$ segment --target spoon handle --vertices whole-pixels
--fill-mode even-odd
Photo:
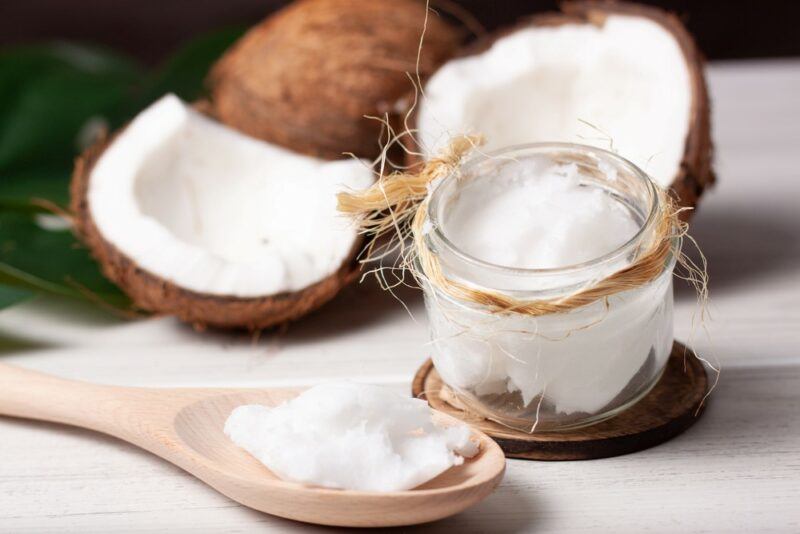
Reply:
[[[118,388],[62,379],[50,375],[5,364],[0,364],[0,415],[62,423],[103,431],[107,431],[106,420],[103,412],[107,409],[106,404],[114,395]]]
[[[7,416],[66,424],[106,433],[150,449],[154,440],[160,442],[165,429],[169,429],[176,401],[181,402],[184,396],[179,390],[152,390],[145,388],[110,386],[63,379],[46,374],[0,363],[0,416]]]

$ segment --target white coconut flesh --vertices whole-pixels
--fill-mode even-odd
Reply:
[[[662,26],[645,18],[623,15],[610,15],[602,26],[575,23],[521,29],[499,39],[484,53],[452,60],[441,67],[427,83],[418,118],[419,140],[428,155],[437,153],[454,134],[480,133],[485,136],[488,149],[524,143],[559,141],[587,144],[614,150],[643,168],[660,186],[669,187],[678,172],[689,127],[692,99],[690,68],[676,38]]]
[[[237,297],[257,297],[301,290],[335,273],[351,254],[358,235],[354,225],[336,211],[336,194],[345,189],[360,189],[371,185],[374,176],[363,162],[352,160],[326,161],[304,156],[243,135],[196,112],[173,95],[167,95],[136,117],[102,154],[91,172],[87,194],[90,215],[103,238],[143,269],[182,288],[204,294]]]

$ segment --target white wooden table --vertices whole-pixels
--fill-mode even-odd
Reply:
[[[713,315],[709,341],[699,331],[692,343],[701,353],[718,357],[724,370],[706,415],[685,434],[664,445],[629,456],[586,462],[545,463],[510,460],[505,480],[491,498],[463,514],[418,530],[460,532],[800,532],[800,61],[713,64],[709,69],[720,185],[706,196],[692,229],[711,263]],[[285,335],[265,335],[256,344],[244,336],[196,333],[167,318],[123,324],[87,307],[64,302],[38,301],[0,313],[1,361],[75,378],[125,385],[164,386],[309,384],[322,379],[351,377],[408,391],[412,374],[427,355],[425,319],[419,295],[409,291],[402,294],[417,319],[413,321],[397,302],[370,283],[350,290],[315,315],[291,327]],[[169,464],[114,439],[67,427],[0,419],[0,532],[274,532],[316,530],[309,526],[267,516],[239,506]],[[676,331],[678,339],[689,339],[694,300],[688,289],[677,289]]]

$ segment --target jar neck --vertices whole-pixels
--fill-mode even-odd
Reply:
[[[439,183],[432,192],[427,207],[428,229],[426,233],[426,243],[431,252],[437,255],[444,274],[447,278],[481,288],[509,294],[524,299],[547,299],[575,292],[609,276],[636,261],[640,253],[648,248],[656,237],[656,219],[661,207],[656,187],[646,174],[633,164],[611,152],[588,146],[563,143],[545,143],[517,146],[477,156]],[[577,165],[581,185],[600,189],[628,209],[639,230],[626,242],[617,248],[599,257],[577,264],[554,268],[538,269],[521,268],[497,265],[472,256],[454,244],[448,236],[444,222],[447,212],[459,198],[459,193],[466,187],[480,187],[481,181],[492,177],[508,166],[523,166],[534,159],[539,161],[543,159],[555,165]]]

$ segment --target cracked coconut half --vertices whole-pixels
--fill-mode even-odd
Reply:
[[[355,160],[327,161],[303,155],[246,136],[203,115],[170,94],[150,106],[107,143],[90,149],[77,164],[72,186],[72,199],[77,228],[106,273],[143,309],[174,315],[197,326],[263,328],[298,318],[332,298],[352,276],[359,240],[356,227],[336,211],[336,194],[344,189],[357,190],[373,183],[373,173],[364,162]]]
[[[588,144],[613,150],[640,166],[662,187],[671,188],[683,206],[695,206],[704,189],[713,182],[709,105],[701,58],[690,35],[676,17],[656,8],[617,2],[565,2],[560,13],[543,14],[477,42],[438,69],[427,82],[417,113],[418,140],[425,157],[435,154],[457,133],[481,133],[487,141],[486,150],[523,143],[561,141]]]

